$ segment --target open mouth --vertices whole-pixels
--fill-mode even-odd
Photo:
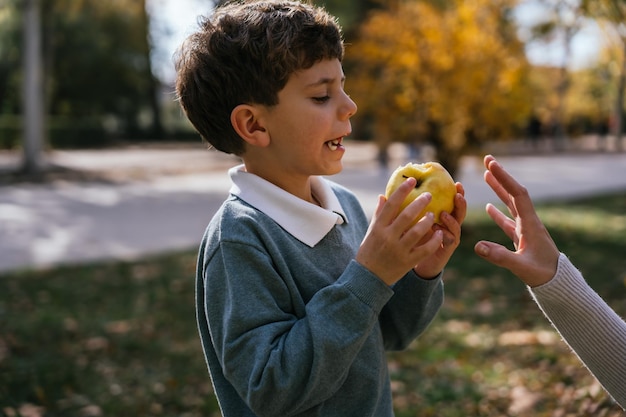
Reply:
[[[342,142],[342,138],[339,138],[326,142],[326,144],[331,151],[335,151],[336,150],[340,147]]]

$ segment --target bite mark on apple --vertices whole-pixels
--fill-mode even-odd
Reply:
[[[406,179],[411,178],[415,178],[416,180],[416,184],[414,188],[417,189],[422,185],[422,181],[421,180],[414,177],[406,176],[407,175],[402,175],[402,177]]]

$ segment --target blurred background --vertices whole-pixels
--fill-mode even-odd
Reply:
[[[206,149],[175,101],[173,56],[178,45],[196,28],[198,16],[210,13],[215,3],[205,0],[0,0],[0,417],[219,416],[197,334],[193,300],[196,248],[206,224],[229,191],[227,171],[238,159]],[[354,190],[369,215],[391,169],[407,161],[439,160],[465,187],[470,208],[459,247],[446,270],[446,302],[434,323],[407,351],[389,354],[395,412],[398,417],[515,416],[617,416],[624,415],[554,332],[519,281],[506,272],[485,263],[473,255],[473,243],[482,238],[509,244],[481,208],[495,197],[482,181],[481,155],[493,152],[515,176],[527,185],[558,246],[579,267],[593,288],[622,316],[626,316],[626,148],[624,134],[626,78],[626,1],[618,0],[316,0],[337,16],[344,29],[346,89],[359,106],[347,147],[343,172],[335,179]]]
[[[478,149],[487,142],[525,139],[535,147],[549,140],[551,149],[564,149],[570,140],[594,134],[597,148],[609,150],[621,149],[624,109],[626,30],[624,26],[625,2],[617,0],[509,0],[441,1],[329,0],[321,3],[337,16],[344,28],[347,47],[345,70],[348,75],[347,89],[361,107],[354,121],[354,139],[373,141],[380,147],[382,161],[390,142],[400,142],[415,146],[426,144],[436,148],[438,158],[454,172],[461,155]],[[138,0],[103,2],[71,0],[0,0],[0,149],[24,149],[26,169],[37,170],[46,149],[100,147],[122,142],[198,140],[174,100],[173,85],[175,76],[172,57],[178,44],[195,28],[198,15],[210,13],[213,3],[200,0]]]

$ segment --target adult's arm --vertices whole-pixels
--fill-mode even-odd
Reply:
[[[622,407],[626,409],[626,324],[606,302],[587,284],[582,275],[564,255],[560,254],[556,276],[547,283],[530,289],[531,294],[548,319],[575,353],[606,390]]]

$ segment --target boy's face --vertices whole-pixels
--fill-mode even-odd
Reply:
[[[312,175],[331,175],[340,172],[342,168],[342,159],[345,149],[342,144],[343,138],[351,133],[350,117],[356,113],[357,106],[343,90],[344,76],[340,61],[336,59],[320,61],[308,69],[300,71],[291,75],[286,85],[278,94],[278,104],[264,110],[264,126],[271,138],[268,149],[277,175],[287,175],[294,180],[305,179]]]

